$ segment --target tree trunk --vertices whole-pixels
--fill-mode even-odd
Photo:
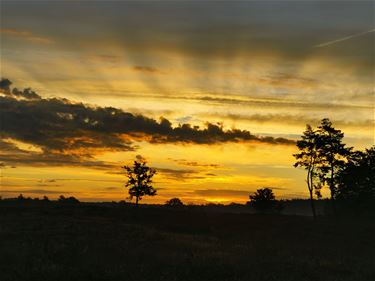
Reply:
[[[312,178],[313,172],[311,168],[308,169],[307,178],[307,183],[309,191],[310,197],[310,202],[313,215],[314,220],[316,220],[316,214],[315,207],[313,199],[313,188],[314,190],[313,184],[313,180]]]
[[[334,169],[332,164],[331,166],[330,184],[331,198],[331,199],[333,202],[335,193],[334,188]]]
[[[314,202],[313,195],[313,191],[311,190],[309,190],[310,194],[310,199],[311,207],[313,215],[314,220],[316,220],[316,212]]]
[[[331,168],[330,183],[331,199],[331,203],[333,215],[336,215],[335,197],[335,193],[334,180],[334,169],[333,164],[331,164]]]
[[[137,208],[139,204],[139,196],[136,196],[136,204],[135,202],[136,206]]]

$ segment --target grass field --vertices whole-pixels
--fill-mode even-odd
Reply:
[[[260,215],[209,211],[204,207],[199,208],[173,209],[158,207],[104,206],[87,205],[67,206],[52,204],[32,206],[0,204],[0,280],[33,280],[37,281],[48,280],[93,280],[168,280],[189,280],[193,281],[208,280],[218,281],[225,280],[293,280],[297,281],[312,280],[332,280],[375,281],[375,223],[369,219],[320,217],[315,223],[310,217],[273,215]]]

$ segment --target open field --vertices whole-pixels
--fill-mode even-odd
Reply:
[[[64,206],[53,203],[35,206],[0,204],[0,279],[4,281],[17,280],[55,280],[128,280],[182,280],[198,281],[203,280],[293,280],[297,281],[312,280],[349,280],[358,281],[375,280],[375,224],[369,219],[352,218],[348,219],[321,217],[315,223],[310,217],[273,215],[257,215],[245,213],[231,213],[210,211],[204,207],[198,208],[174,209],[141,206],[137,209],[131,206],[90,205]]]

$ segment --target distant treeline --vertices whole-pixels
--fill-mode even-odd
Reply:
[[[168,209],[172,211],[185,211],[202,210],[210,212],[229,213],[256,213],[267,214],[296,215],[311,216],[310,203],[309,199],[289,199],[277,200],[275,199],[264,207],[263,203],[258,204],[253,200],[243,204],[234,202],[227,204],[209,202],[200,204],[184,203],[178,198],[172,198],[164,203],[158,204],[142,204],[142,208],[159,208]],[[93,208],[99,208],[96,210],[100,213],[102,208],[124,208],[125,213],[127,209],[137,208],[135,204],[125,200],[105,202],[83,202],[72,196],[66,197],[62,195],[56,199],[50,199],[46,196],[33,198],[23,196],[21,193],[18,197],[12,198],[4,198],[0,200],[0,207],[14,207],[39,208],[48,210],[51,207],[62,207],[78,209]],[[330,214],[330,203],[328,199],[315,200],[317,212],[320,216]],[[176,204],[177,199],[181,202]]]

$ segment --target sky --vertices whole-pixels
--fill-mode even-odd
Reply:
[[[141,156],[157,171],[154,182],[159,195],[142,199],[146,203],[161,203],[173,197],[179,197],[186,203],[245,203],[250,193],[261,187],[271,187],[278,198],[307,198],[304,170],[294,168],[295,143],[307,125],[317,126],[322,118],[330,118],[334,125],[345,133],[344,142],[358,150],[374,145],[374,70],[375,30],[374,1],[0,1],[1,76],[13,82],[9,89],[4,84],[0,95],[1,111],[0,132],[1,197],[14,197],[21,193],[26,196],[55,198],[62,194],[76,197],[84,201],[116,201],[126,199],[125,178],[122,168]]]

